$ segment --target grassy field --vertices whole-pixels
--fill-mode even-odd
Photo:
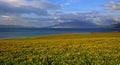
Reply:
[[[0,65],[120,65],[120,32],[112,32],[110,33],[100,33],[82,34],[75,33],[73,34],[60,34],[45,36],[29,37],[10,39],[0,39]]]

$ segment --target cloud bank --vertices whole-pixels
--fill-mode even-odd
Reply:
[[[96,10],[90,10],[86,12],[76,11],[76,10],[72,12],[66,13],[65,14],[63,10],[62,12],[62,5],[53,3],[48,0],[0,0],[0,24],[11,25],[19,25],[28,26],[39,27],[43,27],[52,25],[66,22],[82,21],[88,21],[86,20],[93,22],[91,23],[95,23],[97,25],[110,25],[115,23],[119,23],[120,21],[120,16],[118,15],[116,15],[116,11],[120,11],[120,3],[115,3],[117,2],[112,1],[109,3],[104,4],[104,8],[105,7],[110,10],[114,10],[114,14],[113,12],[112,14],[107,11],[109,10],[105,10],[101,12],[102,11]],[[70,3],[67,3],[65,4],[66,6],[71,5]],[[75,2],[71,0],[70,2]],[[101,6],[102,8],[102,5]]]

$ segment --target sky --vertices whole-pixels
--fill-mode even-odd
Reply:
[[[77,20],[78,21],[80,22],[82,19],[82,21],[86,21],[87,19],[88,23],[90,21],[97,25],[108,25],[120,23],[120,0],[0,0],[0,25],[17,25],[31,27],[43,27],[55,25],[61,23],[69,22],[73,22]]]

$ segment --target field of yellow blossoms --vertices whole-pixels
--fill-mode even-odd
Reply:
[[[30,37],[19,38],[9,39],[0,39],[0,65],[120,65],[120,32],[113,32],[109,33],[100,33],[82,34],[78,33],[70,34],[60,34],[44,36]]]

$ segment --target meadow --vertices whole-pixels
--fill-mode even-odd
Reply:
[[[82,34],[78,33],[68,34],[59,34],[44,36],[27,37],[21,38],[1,39],[0,40],[0,65],[120,65],[120,32],[111,32],[107,33],[94,33]]]

